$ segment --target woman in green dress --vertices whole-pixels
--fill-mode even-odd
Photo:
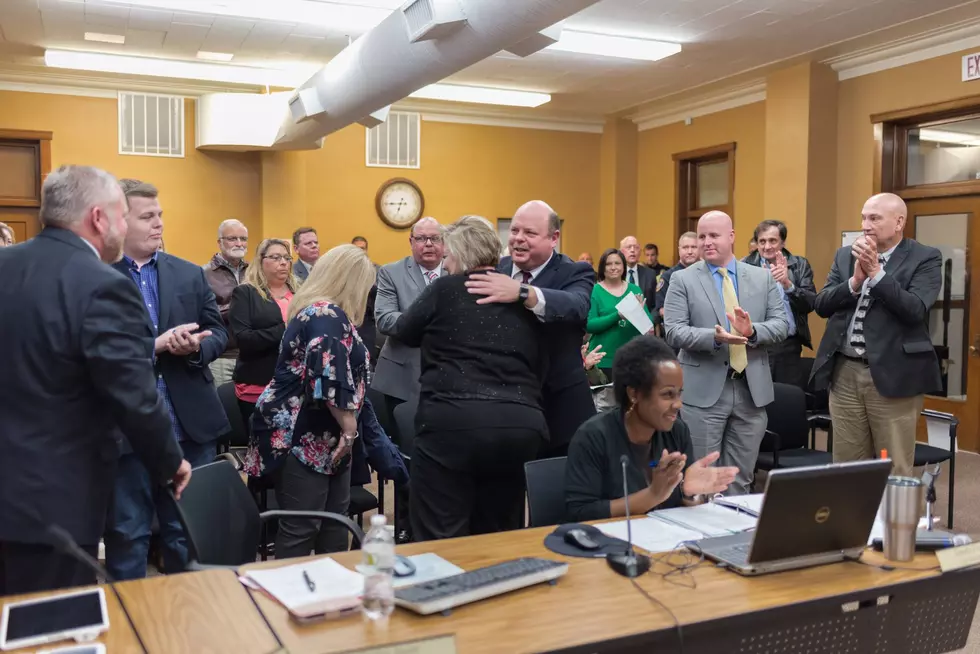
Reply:
[[[612,362],[619,347],[639,335],[639,331],[617,311],[617,305],[629,294],[635,295],[642,306],[645,313],[650,317],[641,289],[634,284],[629,284],[624,277],[626,266],[624,255],[618,249],[612,248],[605,251],[600,258],[598,269],[598,282],[593,288],[587,326],[587,332],[592,335],[590,342],[590,349],[600,344],[606,355],[598,366],[612,382]]]

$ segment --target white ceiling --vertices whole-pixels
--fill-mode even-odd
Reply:
[[[641,62],[546,51],[522,59],[501,53],[450,78],[454,82],[551,92],[554,100],[535,112],[602,116],[702,84],[852,39],[854,51],[869,45],[861,36],[945,10],[976,15],[980,0],[709,0],[604,0],[568,20],[566,25],[576,29],[649,37],[683,43],[684,52],[658,62]],[[0,0],[0,67],[42,66],[43,49],[51,47],[179,58],[194,58],[198,50],[233,53],[236,63],[263,63],[287,61],[327,61],[347,45],[347,36],[340,31],[283,20],[274,22],[131,7],[91,0]],[[84,32],[126,34],[125,45],[86,42]],[[404,0],[340,0],[352,4],[397,8]]]

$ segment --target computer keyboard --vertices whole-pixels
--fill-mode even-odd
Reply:
[[[423,615],[439,612],[447,612],[454,607],[484,599],[543,582],[552,582],[567,573],[568,563],[538,558],[520,558],[462,573],[454,576],[401,588],[395,591],[396,604]]]
[[[732,563],[747,563],[749,555],[751,551],[751,543],[744,543],[731,546],[717,552],[717,556],[722,559]]]

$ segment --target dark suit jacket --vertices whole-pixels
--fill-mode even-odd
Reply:
[[[271,381],[274,373],[285,325],[279,305],[273,299],[263,299],[255,287],[244,283],[233,290],[228,315],[230,327],[239,345],[239,355],[233,375],[233,382],[265,386]]]
[[[296,278],[301,282],[305,281],[309,274],[309,272],[306,267],[302,260],[297,259],[293,264],[293,273]]]
[[[638,263],[636,270],[637,274],[637,285],[641,290],[645,298],[648,309],[653,314],[656,308],[655,303],[656,290],[658,273],[655,270]],[[624,278],[628,280],[628,269],[624,274]]]
[[[165,352],[157,355],[155,369],[164,376],[176,416],[186,437],[198,443],[209,443],[231,429],[214,387],[209,364],[220,356],[227,344],[227,332],[217,306],[215,297],[201,267],[172,255],[161,252],[157,256],[159,287],[159,334],[180,324],[197,323],[200,330],[210,330],[213,334],[201,341],[201,350],[194,355],[179,357]],[[113,266],[136,286],[124,262],[120,262]],[[154,330],[148,313],[144,313],[149,329]],[[129,452],[125,446],[122,453]]]
[[[169,416],[158,394],[151,362],[153,341],[144,304],[132,281],[103,263],[84,241],[69,231],[47,227],[33,241],[0,250],[0,342],[4,343],[0,396],[0,541],[47,543],[46,525],[61,525],[79,544],[95,546],[103,533],[117,462],[117,442],[124,433],[154,480],[164,484],[176,471],[183,455],[172,433]]]
[[[938,296],[941,284],[942,255],[938,249],[926,246],[910,239],[902,239],[884,267],[886,275],[870,290],[871,301],[864,323],[867,356],[873,381],[878,392],[885,397],[911,397],[940,390],[942,386],[939,363],[928,329],[928,315]],[[845,343],[846,335],[859,298],[851,293],[848,282],[856,265],[849,246],[837,251],[826,285],[815,298],[816,314],[828,319],[825,333],[818,350],[810,380],[816,390],[828,389],[831,380],[835,357]]]
[[[545,313],[541,338],[547,349],[548,373],[543,385],[543,405],[552,447],[568,444],[580,425],[596,413],[582,359],[581,351],[595,278],[594,270],[586,262],[574,262],[565,255],[555,253],[547,265],[532,282],[532,286],[542,289],[545,300]],[[513,270],[511,257],[504,257],[497,268],[499,272],[510,276]]]
[[[783,254],[787,261],[787,271],[789,279],[795,288],[789,293],[789,304],[792,311],[796,326],[796,334],[790,338],[795,338],[805,347],[812,349],[811,335],[808,323],[808,316],[812,312],[816,294],[811,266],[806,258],[794,255],[784,248]],[[741,261],[750,265],[761,267],[762,263],[761,255],[757,252],[753,252]]]

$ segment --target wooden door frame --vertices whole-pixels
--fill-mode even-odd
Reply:
[[[0,129],[0,142],[10,142],[36,148],[37,156],[36,185],[33,198],[13,197],[0,197],[0,206],[8,208],[17,208],[40,209],[41,203],[41,190],[44,182],[51,171],[51,143],[54,133],[47,131]],[[40,231],[39,223],[36,230]]]

